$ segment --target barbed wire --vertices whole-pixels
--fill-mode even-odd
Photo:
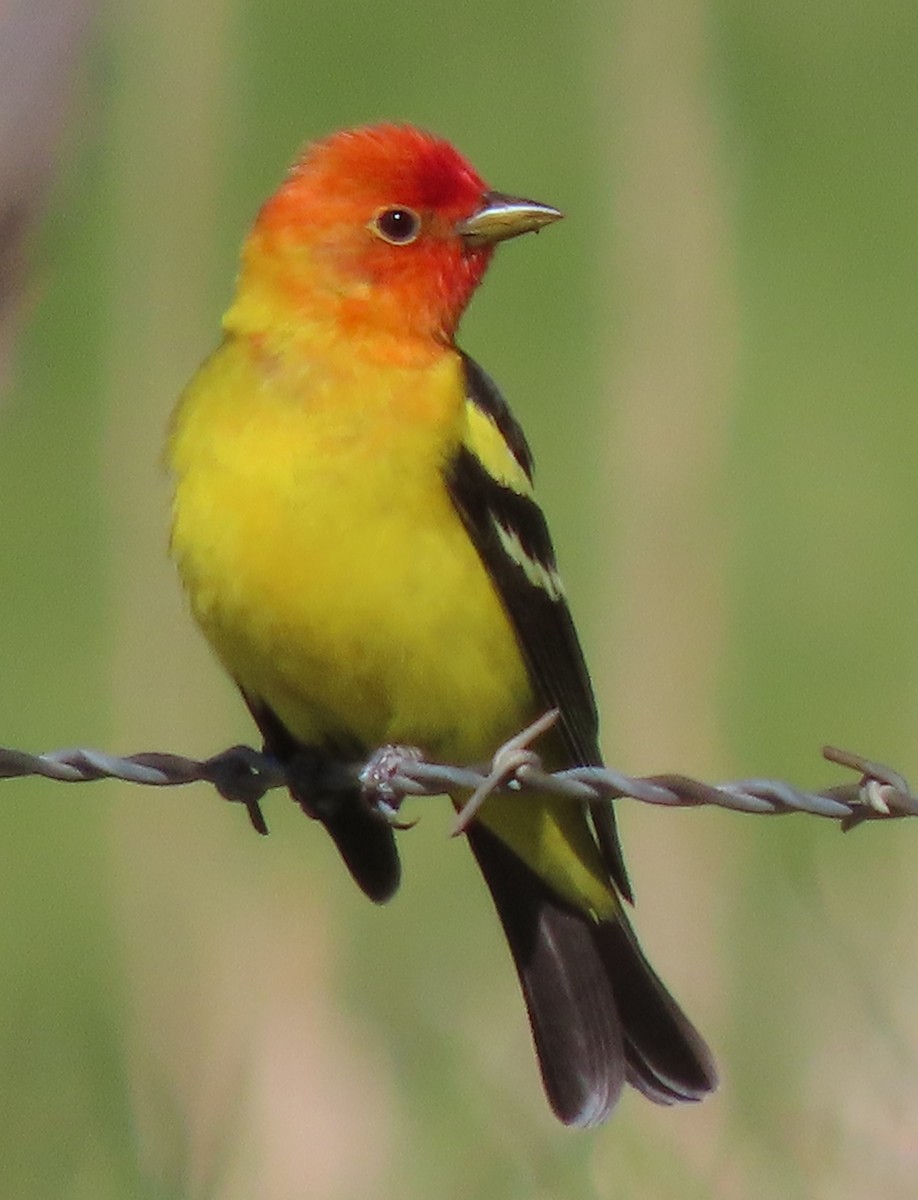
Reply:
[[[405,798],[471,792],[458,817],[454,833],[462,832],[486,798],[499,790],[548,795],[587,805],[627,798],[650,804],[675,807],[710,805],[744,813],[774,815],[801,812],[838,821],[845,831],[865,821],[918,816],[918,799],[899,772],[854,753],[827,746],[821,751],[826,760],[858,773],[859,780],[814,791],[800,789],[782,780],[754,778],[711,784],[677,774],[632,777],[610,767],[582,767],[547,773],[531,744],[557,721],[557,712],[548,713],[501,747],[487,769],[478,770],[428,762],[412,747],[388,746],[376,751],[365,764],[335,764],[322,775],[322,791],[360,792],[366,803],[394,825],[402,825],[397,815]],[[64,749],[36,755],[0,747],[0,780],[36,776],[62,782],[86,782],[110,778],[144,786],[171,787],[206,781],[227,801],[244,805],[257,831],[268,832],[259,804],[269,791],[290,783],[295,767],[287,768],[272,756],[240,744],[204,760],[157,752],[117,756],[90,749]]]

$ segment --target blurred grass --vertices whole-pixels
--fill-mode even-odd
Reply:
[[[910,769],[918,756],[912,463],[918,370],[913,72],[918,13],[911,5],[643,5],[501,8],[490,5],[186,5],[154,0],[108,14],[87,65],[54,205],[34,257],[34,317],[22,339],[17,389],[0,416],[0,741],[31,748],[73,743],[210,752],[252,733],[185,616],[164,554],[166,492],[157,467],[162,430],[175,395],[216,337],[240,239],[253,212],[304,139],[378,116],[416,121],[452,137],[494,184],[561,204],[569,221],[502,254],[464,325],[462,343],[496,375],[528,429],[540,463],[540,486],[596,670],[610,749],[623,767],[828,779],[817,746],[831,739]],[[362,902],[318,831],[277,798],[268,807],[273,836],[263,843],[212,797],[6,784],[0,991],[0,1176],[6,1194],[36,1197],[328,1197],[911,1196],[916,1162],[916,950],[908,916],[916,899],[909,826],[864,830],[847,839],[804,819],[768,823],[719,814],[625,813],[626,835],[649,952],[717,1048],[725,1080],[721,1095],[696,1110],[657,1110],[631,1095],[608,1127],[591,1136],[558,1130],[545,1110],[506,951],[463,847],[445,841],[446,815],[430,810],[404,843],[405,888],[385,912]]]

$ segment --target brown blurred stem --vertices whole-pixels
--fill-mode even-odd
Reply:
[[[28,237],[42,211],[60,146],[60,133],[70,100],[75,71],[85,47],[94,0],[8,0],[0,13],[0,401],[7,376],[27,279],[26,250]]]

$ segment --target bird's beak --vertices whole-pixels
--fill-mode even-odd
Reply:
[[[475,213],[457,224],[456,231],[468,246],[481,246],[488,245],[529,232],[538,232],[542,227],[562,218],[563,214],[556,208],[534,201],[495,192],[486,192],[482,198],[482,205]]]

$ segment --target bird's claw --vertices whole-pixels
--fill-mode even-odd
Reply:
[[[364,766],[359,775],[361,801],[370,813],[396,830],[408,830],[418,822],[400,820],[399,813],[405,794],[400,778],[400,773],[405,760],[422,761],[423,757],[420,751],[413,747],[390,744],[377,749]]]

